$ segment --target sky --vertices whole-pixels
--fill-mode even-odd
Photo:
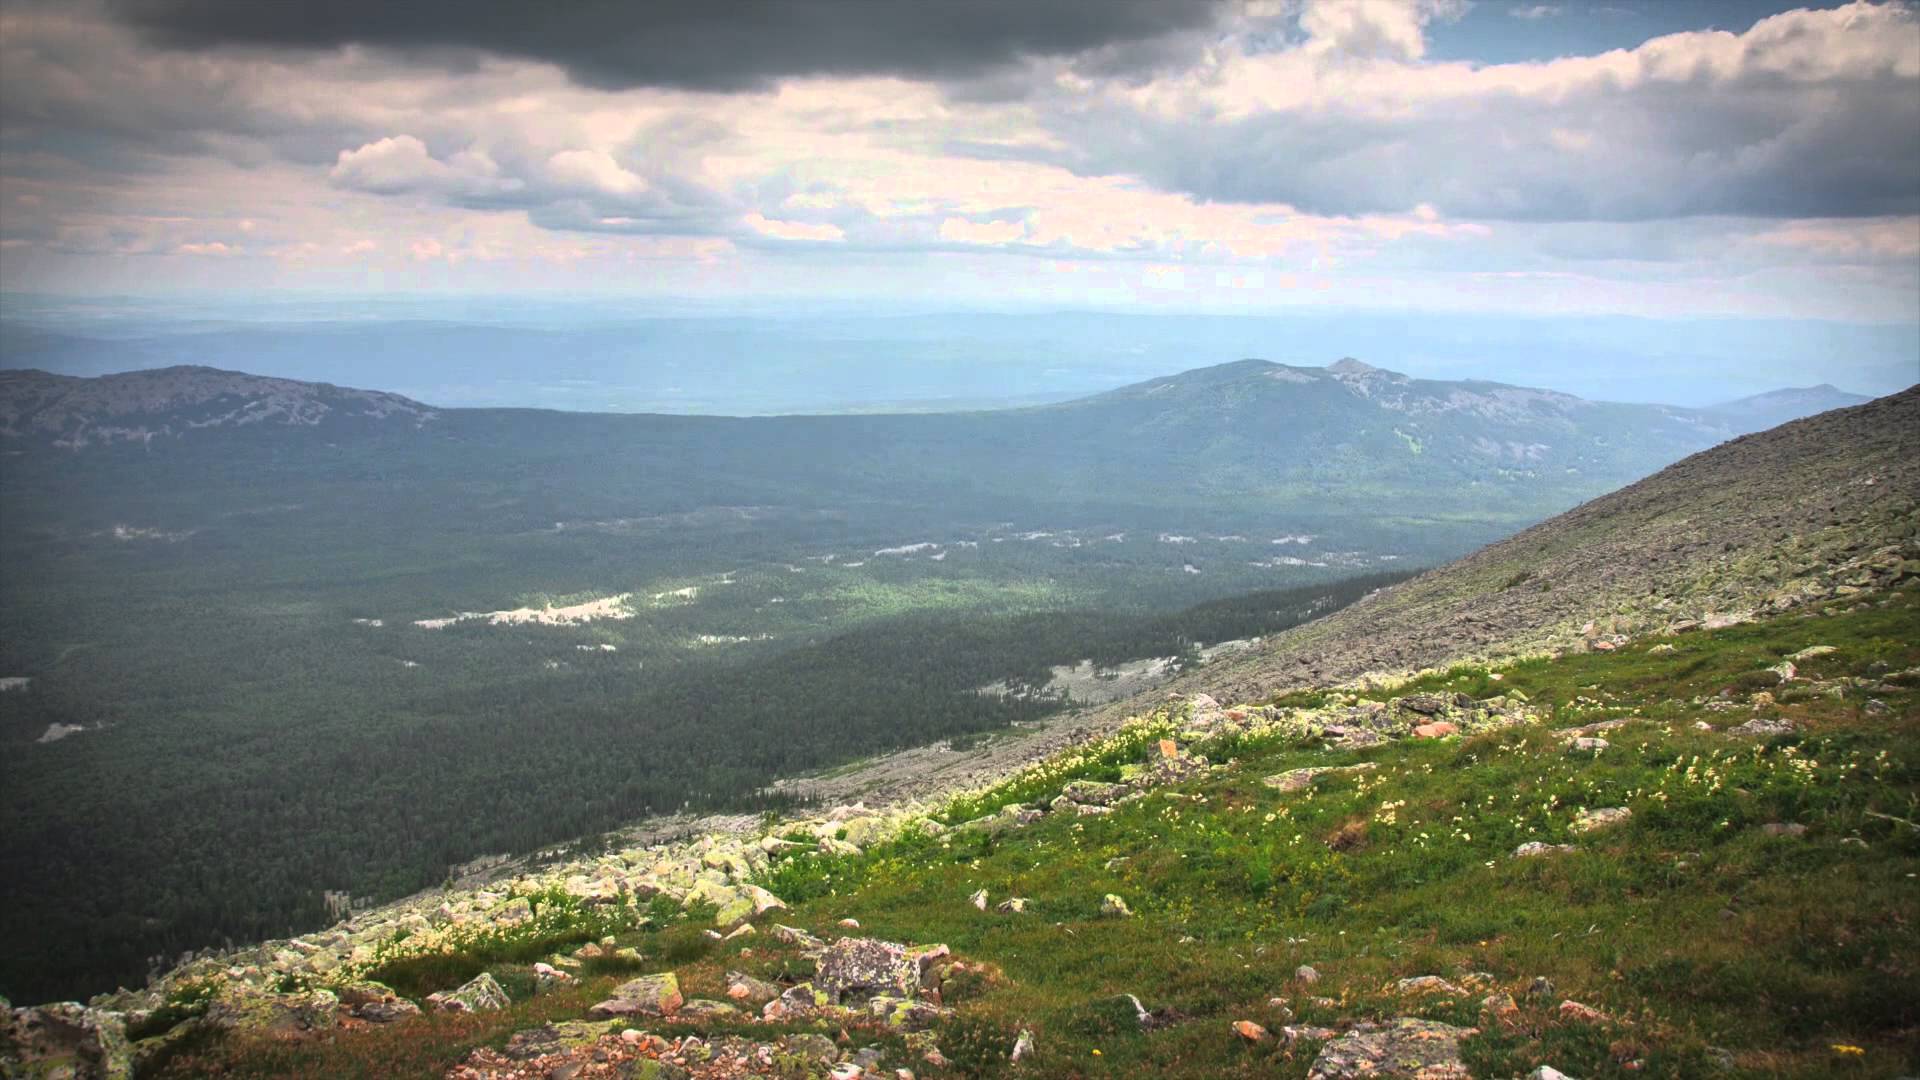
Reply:
[[[322,5],[223,0],[0,0],[0,290],[60,294],[554,294],[758,303],[1269,313],[1350,308],[1498,314],[1920,322],[1920,10],[1899,2],[1827,5],[1705,0],[974,0],[924,4],[877,0],[587,0],[557,5],[488,0],[336,0]]]

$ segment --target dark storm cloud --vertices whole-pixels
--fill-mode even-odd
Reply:
[[[540,4],[517,0],[340,0],[311,4],[232,0],[108,0],[109,10],[159,41],[180,47],[257,46],[319,49],[355,44],[407,51],[444,64],[457,64],[464,50],[553,62],[582,84],[605,89],[649,86],[722,91],[759,87],[784,77],[812,75],[892,75],[961,80],[993,72],[1025,57],[1074,55],[1099,50],[1109,62],[1154,63],[1163,55],[1155,41],[1212,25],[1224,10],[1219,0],[587,0]]]

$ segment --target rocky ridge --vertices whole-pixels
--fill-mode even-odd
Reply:
[[[42,443],[67,451],[121,443],[146,445],[207,430],[273,426],[311,429],[348,423],[399,422],[415,428],[438,419],[438,411],[396,394],[181,365],[84,379],[33,370],[0,372],[0,445]]]

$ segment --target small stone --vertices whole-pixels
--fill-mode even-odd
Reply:
[[[858,920],[850,917],[839,919],[837,925],[843,928],[850,929],[860,929],[860,924]]]
[[[998,913],[1007,914],[1024,913],[1029,902],[1028,898],[1012,897],[996,906]]]
[[[1545,976],[1536,976],[1531,982],[1526,993],[1527,999],[1538,1002],[1550,1000],[1557,994],[1555,985],[1551,979]]]
[[[1549,1066],[1542,1065],[1527,1075],[1526,1080],[1573,1080],[1575,1079]]]
[[[1018,1033],[1016,1041],[1010,1053],[1010,1061],[1017,1062],[1033,1055],[1035,1049],[1033,1039],[1030,1031],[1023,1029]]]
[[[1597,737],[1578,737],[1571,740],[1568,745],[1571,750],[1581,752],[1599,753],[1609,748],[1610,744],[1606,739]]]
[[[977,909],[984,912],[987,909],[989,901],[989,895],[986,889],[980,889],[973,893],[968,901]]]
[[[1518,1004],[1512,996],[1503,992],[1497,992],[1487,996],[1481,1003],[1482,1014],[1498,1022],[1510,1023],[1517,1019],[1519,1014]]]
[[[1312,966],[1302,965],[1295,969],[1294,980],[1303,985],[1312,985],[1320,981],[1321,976]]]
[[[1808,831],[1808,827],[1801,823],[1785,823],[1773,822],[1762,825],[1762,830],[1766,835],[1796,837],[1802,836]]]
[[[1133,914],[1123,899],[1116,894],[1108,893],[1104,898],[1100,909],[1102,915],[1113,917],[1129,917]]]
[[[1747,736],[1768,737],[1789,734],[1795,730],[1794,724],[1789,720],[1774,718],[1755,718],[1735,727],[1727,729],[1728,734]]]
[[[1590,810],[1579,813],[1569,827],[1570,831],[1578,833],[1590,832],[1611,827],[1627,821],[1633,815],[1629,808],[1615,807]]]
[[[1396,986],[1398,992],[1404,994],[1445,994],[1455,996],[1463,996],[1464,992],[1460,987],[1439,976],[1430,975],[1400,979]]]
[[[1610,1022],[1611,1018],[1603,1011],[1573,1000],[1561,1001],[1558,1011],[1563,1019],[1579,1022],[1596,1024]]]
[[[1232,1030],[1242,1039],[1250,1043],[1258,1043],[1270,1040],[1272,1036],[1268,1029],[1255,1022],[1243,1019],[1235,1021],[1232,1025]]]
[[[1561,853],[1571,852],[1576,850],[1573,845],[1563,844],[1552,844],[1536,841],[1531,841],[1518,846],[1511,855],[1516,858],[1529,858]]]
[[[1457,734],[1459,729],[1455,724],[1447,721],[1435,721],[1416,726],[1413,730],[1413,736],[1421,738],[1442,738]]]

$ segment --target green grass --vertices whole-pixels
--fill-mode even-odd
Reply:
[[[1127,803],[1106,817],[1052,816],[997,837],[975,831],[913,836],[849,859],[801,855],[780,862],[768,883],[796,905],[780,919],[831,936],[844,916],[887,940],[943,943],[984,968],[939,1038],[953,1065],[943,1073],[911,1059],[917,1075],[998,1075],[1018,1029],[1035,1033],[1034,1076],[1305,1076],[1316,1046],[1242,1045],[1227,1028],[1237,1018],[1280,1027],[1275,997],[1305,1023],[1412,1015],[1483,1027],[1464,1049],[1476,1077],[1516,1076],[1545,1063],[1578,1077],[1893,1077],[1920,1067],[1920,943],[1915,936],[1920,856],[1920,696],[1909,682],[1887,691],[1851,684],[1920,665],[1920,592],[1909,590],[1879,605],[1629,644],[1618,651],[1436,673],[1392,692],[1524,693],[1551,722],[1452,740],[1403,742],[1358,752],[1329,752],[1276,732],[1200,749],[1228,767]],[[210,1075],[267,1075],[266,1063],[292,1062],[327,1075],[372,1075],[361,1062],[376,1053],[394,1076],[432,1074],[457,1046],[498,1041],[556,1003],[543,997],[500,1017],[419,1021],[422,1072],[406,1072],[396,1033],[331,1037],[306,1049],[206,1048],[190,1059]],[[949,823],[1049,797],[1074,777],[1110,778],[1149,755],[1173,721],[1162,716],[946,807]],[[714,996],[723,966],[744,966],[768,977],[805,976],[806,962],[762,936],[744,959],[683,922],[621,936],[680,972],[690,996]],[[1798,664],[1803,680],[1768,690],[1800,731],[1764,741],[1722,733],[1754,714],[1747,675],[1812,644],[1837,650]],[[1480,1019],[1479,997],[1408,999],[1393,992],[1396,979],[1433,973],[1457,980],[1479,971],[1523,1003],[1507,1026]],[[1289,795],[1263,786],[1261,778],[1292,767],[1358,761],[1377,766]],[[1550,728],[1630,716],[1599,755],[1570,753]],[[1125,992],[1186,1019],[1141,1033],[1112,999]],[[1580,808],[1631,808],[1628,823],[1581,836],[1569,829]],[[966,899],[975,889],[1032,899],[1024,915],[977,911]],[[1529,840],[1576,844],[1574,852],[1523,861],[1509,853]],[[1596,1025],[1557,1015],[1560,999],[1583,1001],[1616,1019]],[[1107,892],[1123,896],[1136,915],[1106,919],[1098,909]],[[1553,980],[1556,996],[1534,1003],[1521,993],[1537,975]],[[1323,979],[1308,991],[1291,977],[1298,964],[1313,964]],[[1767,823],[1805,824],[1802,836],[1770,834]]]

